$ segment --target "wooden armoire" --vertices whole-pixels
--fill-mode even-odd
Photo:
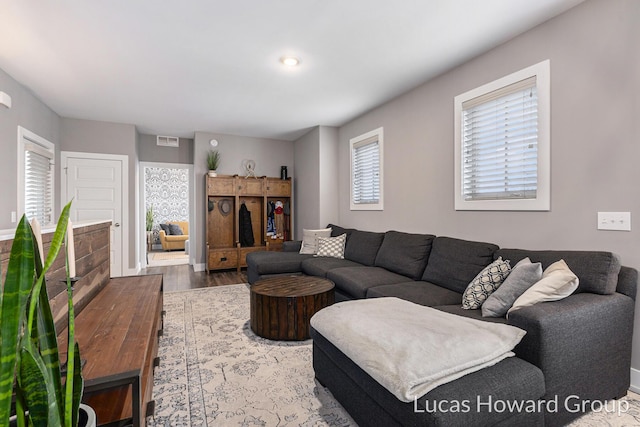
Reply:
[[[246,253],[263,250],[280,250],[284,241],[292,239],[292,178],[284,179],[273,177],[263,177],[223,176],[211,177],[206,174],[206,201],[205,205],[206,215],[207,271],[234,268],[238,270],[246,265]],[[252,240],[248,234],[252,232]],[[250,215],[250,225],[247,220]]]

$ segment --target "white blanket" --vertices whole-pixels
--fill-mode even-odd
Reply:
[[[515,355],[511,351],[520,341],[526,332],[513,326],[482,321],[451,314],[396,298],[375,298],[338,303],[321,310],[311,318],[312,326],[373,378],[402,401],[410,402],[438,386],[497,363],[505,358]]]

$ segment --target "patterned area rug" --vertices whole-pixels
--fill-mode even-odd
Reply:
[[[276,342],[257,337],[251,330],[249,324],[249,291],[246,285],[242,284],[180,292],[164,293],[164,307],[166,314],[159,350],[160,364],[155,372],[154,383],[155,415],[147,425],[156,426],[350,426],[355,424],[344,410],[322,386],[315,382],[312,365],[311,340],[300,342]]]
[[[164,307],[166,314],[159,350],[160,364],[155,372],[154,383],[155,415],[146,421],[149,426],[348,426],[357,426],[354,422],[328,391],[314,380],[311,340],[300,342],[276,342],[257,337],[249,328],[249,291],[247,285],[241,284],[187,291],[164,293]],[[640,396],[631,392],[627,397],[599,408],[572,423],[571,427],[622,426],[640,426]]]

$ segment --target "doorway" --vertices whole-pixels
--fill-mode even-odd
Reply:
[[[145,236],[145,256],[142,262],[143,266],[154,267],[160,266],[189,264],[190,244],[189,233],[191,229],[190,207],[191,175],[192,165],[142,162],[141,164],[142,198]]]

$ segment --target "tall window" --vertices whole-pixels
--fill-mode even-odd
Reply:
[[[362,135],[354,138],[350,140],[351,163],[351,210],[383,210],[383,181],[382,177],[383,163],[383,128],[379,128]]]
[[[18,169],[19,175],[18,180],[19,186],[18,193],[20,214],[26,214],[29,220],[36,218],[44,225],[52,224],[54,220],[53,214],[54,186],[54,144],[22,127],[18,127]]]
[[[455,98],[456,132],[456,210],[549,210],[549,61],[545,61],[461,95]]]

